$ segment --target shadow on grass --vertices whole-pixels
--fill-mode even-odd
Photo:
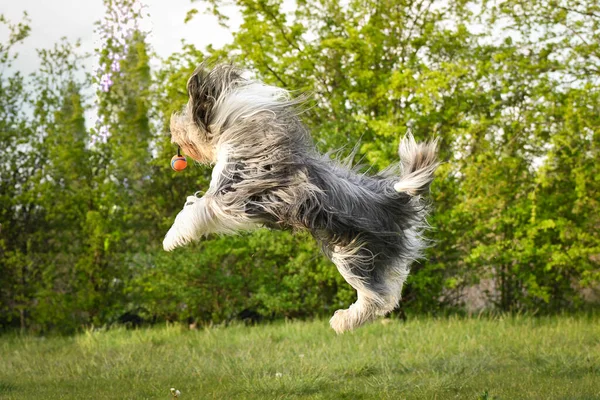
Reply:
[[[16,386],[12,384],[4,382],[0,382],[0,394],[7,394],[15,391],[16,390]]]
[[[254,386],[247,387],[242,394],[257,396],[260,398],[286,398],[303,397],[325,392],[330,388],[331,384],[324,380],[318,379],[305,381],[297,380],[293,382],[287,381],[259,382]]]
[[[365,364],[357,367],[344,370],[340,375],[347,378],[366,377],[370,377],[381,373],[381,368],[377,366],[373,365]]]

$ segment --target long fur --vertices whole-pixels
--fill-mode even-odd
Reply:
[[[410,134],[400,142],[401,172],[399,177],[386,173],[370,176],[360,173],[318,153],[309,134],[298,117],[296,103],[285,90],[242,78],[241,72],[230,65],[220,65],[210,70],[201,65],[188,81],[189,102],[181,114],[174,115],[171,120],[172,141],[181,147],[184,152],[199,162],[215,164],[211,184],[203,198],[190,196],[162,244],[167,252],[210,233],[229,233],[264,226],[277,229],[307,229],[321,244],[324,252],[334,263],[343,277],[357,292],[358,299],[348,310],[337,310],[329,323],[337,333],[350,330],[391,311],[398,305],[403,284],[409,272],[410,263],[422,256],[425,243],[421,237],[428,208],[421,197],[427,191],[438,163],[436,158],[437,142],[417,143]]]

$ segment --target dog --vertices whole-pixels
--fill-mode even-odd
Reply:
[[[309,133],[299,118],[301,100],[294,99],[287,90],[242,77],[242,71],[231,65],[223,64],[210,69],[200,64],[187,83],[189,100],[183,111],[172,116],[170,126],[172,142],[181,147],[184,153],[200,163],[214,165],[209,187],[204,196],[189,196],[163,241],[164,250],[169,251],[212,233],[227,234],[264,227],[275,229],[307,229],[321,245],[324,253],[336,266],[342,276],[357,292],[357,301],[347,309],[336,311],[330,321],[331,327],[338,333],[351,330],[390,312],[399,304],[402,287],[409,273],[410,264],[422,256],[427,243],[421,234],[425,228],[428,205],[423,197],[428,191],[437,167],[437,140],[419,143],[409,134],[401,140],[399,148],[400,164],[383,172],[370,176],[317,152]]]

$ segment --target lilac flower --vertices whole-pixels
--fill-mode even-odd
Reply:
[[[103,74],[100,80],[100,84],[102,91],[107,92],[108,92],[110,88],[113,84],[114,83],[111,79],[111,75],[109,74]]]
[[[107,58],[100,57],[100,62],[95,71],[98,78],[98,85],[101,92],[108,93],[114,84],[113,78],[122,72],[120,61],[124,60],[129,50],[128,44],[132,37],[139,28],[139,21],[142,17],[142,12],[145,6],[138,0],[117,0],[109,2],[105,16],[96,32],[100,42],[98,47],[101,49],[107,49],[109,53]],[[96,124],[97,129],[95,134],[90,136],[90,145],[93,146],[100,142],[105,144],[110,136],[109,127],[101,117],[97,119]],[[103,97],[100,92],[98,101]]]
[[[108,125],[101,125],[102,123],[100,119],[98,119],[97,122],[97,126],[99,126],[98,131],[97,129],[98,134],[91,135],[90,140],[90,146],[94,146],[95,145],[99,142],[103,143],[107,143],[108,138],[110,135],[110,133]]]
[[[120,70],[120,64],[118,60],[116,58],[111,64],[111,70],[114,72],[119,72]]]
[[[102,125],[99,130],[99,136],[102,141],[102,142],[106,143],[110,135],[109,128],[107,125]]]

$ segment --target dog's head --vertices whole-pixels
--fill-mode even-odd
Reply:
[[[220,65],[210,70],[202,63],[188,80],[187,87],[189,98],[188,102],[181,113],[176,113],[171,117],[170,126],[172,142],[180,146],[183,152],[199,162],[207,164],[215,162],[217,136],[219,132],[215,132],[214,120],[217,103],[243,79],[240,72],[231,65]]]
[[[224,132],[243,131],[243,124],[247,121],[260,115],[273,115],[278,110],[286,107],[290,104],[288,92],[283,89],[266,85],[260,82],[242,78],[242,71],[229,64],[221,64],[211,69],[207,68],[205,64],[201,64],[194,72],[188,81],[187,86],[189,100],[183,111],[172,116],[170,125],[172,142],[177,144],[188,155],[198,162],[208,164],[216,162],[217,150],[221,142]]]

